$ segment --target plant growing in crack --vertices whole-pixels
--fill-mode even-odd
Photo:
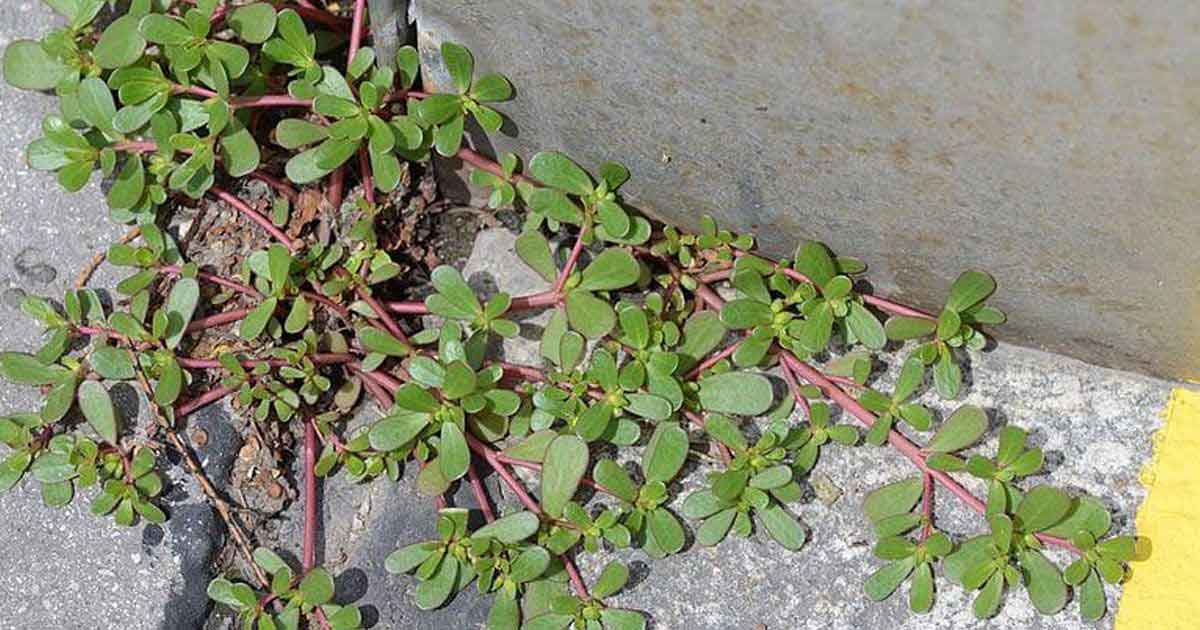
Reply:
[[[39,41],[15,41],[5,49],[4,76],[15,87],[54,91],[61,105],[26,151],[31,168],[54,171],[64,189],[81,190],[96,171],[115,178],[107,196],[113,220],[137,226],[101,258],[130,270],[110,304],[82,281],[57,304],[31,295],[21,307],[46,329],[40,350],[0,353],[0,378],[42,390],[41,409],[0,418],[0,491],[35,478],[48,505],[61,506],[91,491],[93,511],[124,525],[162,521],[162,462],[175,455],[223,520],[242,561],[209,585],[209,596],[238,613],[244,628],[358,628],[362,613],[349,602],[335,602],[331,573],[317,564],[317,479],[342,474],[354,482],[396,483],[415,461],[414,486],[439,508],[432,542],[399,541],[385,568],[418,577],[417,607],[437,608],[471,585],[493,597],[489,629],[637,630],[646,626],[643,614],[608,605],[630,575],[625,565],[609,561],[589,588],[575,562],[620,547],[656,560],[683,551],[690,521],[701,546],[761,531],[788,552],[802,551],[809,532],[787,507],[802,499],[801,481],[860,438],[895,449],[920,473],[870,492],[863,505],[884,565],[863,582],[869,599],[886,599],[907,580],[912,611],[932,610],[939,572],[975,594],[975,614],[994,615],[1006,590],[1022,585],[1039,611],[1053,615],[1075,594],[1083,618],[1098,619],[1107,609],[1102,582],[1118,583],[1139,553],[1135,538],[1111,533],[1111,516],[1097,499],[1023,481],[1040,470],[1044,456],[1015,425],[1001,428],[994,458],[977,452],[989,426],[983,410],[965,404],[940,421],[923,399],[930,371],[933,391],[948,400],[961,393],[961,360],[987,343],[982,327],[1004,322],[1004,314],[985,303],[997,286],[984,271],[960,274],[937,315],[876,295],[864,279],[865,265],[812,240],[800,243],[792,260],[771,260],[753,241],[702,218],[695,234],[635,215],[618,193],[632,176],[616,161],[599,164],[593,175],[561,151],[488,159],[464,133],[469,118],[491,133],[504,123],[494,105],[513,97],[513,87],[501,74],[476,75],[472,53],[449,41],[438,48],[453,91],[437,92],[424,56],[407,46],[387,60],[365,45],[366,2],[355,0],[339,15],[310,3],[134,0],[101,31],[93,25],[104,1],[50,2],[70,23]],[[480,294],[451,266],[431,269],[432,293],[422,300],[391,299],[404,272],[389,232],[409,169],[427,169],[433,152],[470,163],[493,208],[513,205],[527,214],[516,252],[550,287],[530,295]],[[304,529],[298,569],[258,545],[233,504],[208,479],[184,433],[194,411],[229,398],[249,430],[294,435],[283,455],[297,461],[303,480]],[[202,198],[230,206],[251,247],[220,272],[176,238],[177,210]],[[543,365],[513,365],[496,354],[494,342],[519,336],[518,312],[550,310],[538,345]],[[934,492],[945,492],[984,517],[989,532],[960,542],[935,528]],[[142,430],[121,418],[108,391],[119,381],[139,386],[154,424]],[[902,351],[911,340],[890,395],[875,380],[876,357]],[[447,500],[459,486],[470,489],[482,526],[470,527],[472,511]],[[239,195],[249,179],[264,183],[271,199],[247,202]],[[682,494],[689,461],[706,474],[703,488]],[[370,397],[381,414],[364,424],[350,420]],[[511,501],[494,507],[486,476],[494,475]],[[986,482],[983,500],[957,480],[964,473]],[[789,394],[780,398],[764,372],[781,375]],[[321,220],[291,224],[315,206]],[[1062,573],[1053,561],[1074,554]]]

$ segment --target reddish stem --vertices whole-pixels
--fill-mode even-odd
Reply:
[[[262,294],[252,287],[242,283],[207,272],[201,271],[195,275],[198,279],[225,287],[253,298],[259,299],[263,298]],[[179,275],[183,272],[180,267],[176,265],[167,265],[157,268],[161,273],[172,275]]]
[[[579,598],[586,601],[590,599],[589,593],[584,583],[576,566],[573,561],[567,554],[562,554],[561,558],[576,593]]]
[[[376,400],[379,405],[385,410],[390,409],[394,403],[392,396],[377,382],[368,376],[368,374],[356,369],[356,373],[361,383]]]
[[[296,190],[288,184],[282,180],[266,173],[257,170],[250,173],[249,177],[263,181],[287,198],[290,202],[295,203],[298,199],[298,194]]]
[[[363,190],[365,198],[370,205],[374,207],[376,203],[375,192],[371,168],[367,152],[365,148],[360,148],[358,151],[359,164]]]
[[[469,448],[484,458],[502,480],[514,493],[522,504],[530,511],[539,515],[544,515],[543,511],[536,501],[532,498],[521,484],[496,456],[496,452],[478,440],[469,431],[465,435]]]
[[[496,162],[485,157],[471,149],[464,146],[458,152],[456,156],[468,164],[502,178],[506,178],[503,168]],[[510,180],[514,182],[523,182],[540,187],[541,183],[534,179],[525,175],[518,173],[514,173]],[[416,97],[418,93],[409,91],[407,95]]]
[[[564,267],[560,273],[554,288],[555,294],[561,294],[568,278],[574,269],[582,252],[584,244],[583,241],[587,227],[581,228],[571,252]]]
[[[705,371],[720,361],[732,355],[743,342],[744,338],[734,343],[717,353],[709,357],[699,364],[685,375],[684,380],[691,380],[696,378]]]
[[[473,463],[469,463],[467,473],[468,480],[476,500],[487,522],[491,522],[495,520],[495,516],[493,511],[485,488],[481,480],[474,467]]]
[[[302,565],[306,574],[316,566],[316,540],[318,524],[317,495],[315,467],[317,458],[317,445],[315,420],[310,419],[305,424],[304,448],[305,456],[304,466],[305,500]]]
[[[934,487],[934,478],[929,474],[925,472],[922,476],[923,483],[922,502],[922,512],[924,519],[924,524],[920,536],[922,541],[928,538],[933,528],[933,509]]]
[[[311,107],[313,101],[305,99],[298,99],[288,94],[266,94],[257,96],[242,96],[230,98],[228,102],[231,108],[236,109],[267,107]],[[212,90],[195,85],[187,86],[177,84],[172,87],[175,94],[184,94],[201,97],[206,99],[219,97],[218,93]]]
[[[219,385],[212,388],[196,397],[175,405],[176,418],[182,418],[203,407],[219,400],[233,393],[236,391],[223,385]]]
[[[326,196],[336,212],[340,211],[343,197],[343,193],[345,172],[344,165],[339,167],[331,174]]]
[[[185,329],[187,333],[193,333],[234,322],[244,319],[253,309],[246,308],[242,309],[236,309],[205,317],[192,320]]]
[[[265,217],[250,207],[244,202],[235,196],[221,188],[213,186],[208,191],[221,200],[230,205],[257,224],[292,252],[297,251],[298,245]]]
[[[325,9],[313,6],[305,6],[299,2],[297,6],[290,7],[307,21],[314,21],[342,33],[346,33],[351,29],[351,24],[350,20],[331,14]]]
[[[362,40],[366,9],[366,0],[355,0],[355,3],[352,22],[347,59],[348,64],[352,62],[358,51]]]
[[[552,291],[546,291],[523,296],[513,296],[508,312],[515,312],[545,308],[556,305],[561,299],[560,295]],[[424,315],[429,314],[429,309],[423,302],[413,301],[393,301],[384,303],[387,309],[393,313],[405,315]]]
[[[406,344],[409,344],[409,339],[389,312],[368,292],[366,288],[356,284],[355,291],[359,298],[363,300],[382,321],[388,332]]]
[[[811,409],[808,401],[803,395],[796,377],[787,364],[787,363],[780,361],[781,371],[788,386],[795,403],[802,408],[805,418],[811,418]]]
[[[540,370],[530,366],[526,366],[505,362],[496,362],[496,364],[501,366],[506,376],[528,381],[533,382],[543,382],[547,380],[545,374]]]

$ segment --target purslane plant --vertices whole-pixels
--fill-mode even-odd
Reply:
[[[224,520],[243,559],[239,575],[215,579],[209,597],[236,612],[244,628],[358,628],[362,614],[349,602],[334,603],[330,574],[316,564],[317,478],[343,474],[357,482],[391,483],[407,478],[440,508],[433,541],[398,541],[386,570],[416,576],[416,606],[435,609],[472,584],[492,599],[489,629],[644,629],[646,617],[605,603],[628,581],[628,568],[612,561],[589,588],[575,565],[577,556],[632,546],[654,559],[683,551],[689,522],[701,546],[760,531],[789,553],[802,550],[809,533],[791,511],[807,475],[862,439],[857,427],[833,422],[833,406],[864,427],[866,443],[894,447],[919,473],[876,489],[863,502],[882,566],[863,583],[868,598],[884,600],[908,581],[909,606],[918,613],[932,609],[939,573],[974,593],[977,616],[995,615],[1005,591],[1023,586],[1040,612],[1054,614],[1074,595],[1086,620],[1105,614],[1103,582],[1118,583],[1136,554],[1132,536],[1110,536],[1111,515],[1096,499],[1021,480],[1040,471],[1044,458],[1017,426],[1002,427],[994,458],[977,449],[989,427],[984,410],[964,404],[941,421],[916,399],[929,386],[946,400],[961,393],[961,360],[986,342],[981,326],[1003,323],[1004,314],[984,303],[997,287],[989,274],[972,270],[958,276],[937,316],[866,291],[863,263],[803,240],[792,259],[772,260],[754,249],[753,237],[723,230],[706,217],[695,235],[629,212],[618,193],[631,174],[613,161],[590,173],[559,151],[488,159],[469,147],[468,120],[489,132],[503,131],[503,115],[492,106],[513,97],[512,85],[500,74],[477,74],[470,51],[447,41],[438,50],[453,85],[451,93],[420,91],[420,55],[410,46],[386,60],[364,45],[367,3],[356,0],[347,17],[309,3],[134,0],[102,28],[96,25],[104,0],[47,0],[69,23],[39,41],[19,40],[6,47],[3,74],[14,87],[55,91],[60,107],[26,151],[30,167],[53,172],[68,191],[85,187],[95,170],[114,178],[107,197],[114,219],[138,230],[107,250],[107,262],[132,269],[113,304],[81,285],[56,303],[30,296],[21,307],[47,330],[37,352],[0,352],[0,377],[44,392],[41,409],[0,418],[0,491],[33,477],[49,506],[65,505],[94,485],[92,510],[123,525],[162,521],[160,461],[175,450]],[[485,300],[450,266],[431,270],[432,293],[422,302],[388,300],[386,284],[402,271],[377,236],[377,228],[406,163],[427,164],[434,153],[463,159],[495,208],[516,204],[528,217],[515,250],[550,288],[530,295],[495,294]],[[295,456],[303,472],[305,520],[300,569],[260,547],[197,464],[182,430],[195,410],[227,398],[252,423],[271,421],[302,434]],[[174,207],[206,196],[229,206],[265,237],[230,278],[199,268],[172,235]],[[538,347],[543,366],[509,364],[492,352],[497,340],[518,335],[514,313],[551,310]],[[281,230],[299,187],[315,190],[350,218],[323,234],[309,227],[290,237]],[[986,533],[958,542],[936,528],[931,504],[939,487],[984,517]],[[113,405],[108,388],[124,380],[145,391],[161,442],[134,430]],[[270,218],[237,196],[244,179],[264,181],[276,196]],[[891,349],[904,355],[891,393],[871,383],[876,359]],[[469,486],[485,525],[472,529],[466,508],[447,506],[458,484]],[[490,470],[517,504],[495,507],[481,476]],[[689,459],[705,471],[700,487],[681,496],[678,481]],[[367,396],[383,411],[377,420],[355,427],[348,420]],[[954,475],[982,479],[987,498],[976,497]],[[779,401],[765,371],[781,374],[789,393]],[[221,330],[237,344],[199,344]],[[1063,572],[1051,561],[1073,555]],[[571,235],[552,243],[543,231]]]

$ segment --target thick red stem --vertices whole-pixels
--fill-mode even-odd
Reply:
[[[196,397],[183,402],[176,405],[175,412],[177,418],[182,418],[203,407],[219,400],[233,393],[236,391],[223,385],[218,385]]]
[[[584,244],[583,239],[587,229],[585,225],[580,231],[575,243],[563,269],[560,273],[554,288],[554,292],[561,295],[566,282],[576,265],[582,252]]]
[[[699,364],[685,375],[684,380],[691,380],[696,378],[706,370],[722,360],[732,355],[745,339],[739,339],[739,340],[717,353],[712,355]]]
[[[258,299],[262,298],[262,294],[255,289],[245,284],[220,276],[206,272],[201,271],[196,274],[197,279],[225,287],[248,296]],[[178,275],[182,273],[181,267],[174,265],[168,265],[157,268],[161,273],[172,275]]]
[[[366,0],[355,0],[347,59],[347,63],[352,62],[360,47],[362,39],[365,20],[366,8]]]
[[[298,245],[265,217],[235,196],[221,188],[214,186],[208,190],[222,201],[230,205],[257,224],[291,251],[297,251]]]
[[[329,365],[349,363],[357,359],[354,355],[346,353],[319,353],[308,356],[315,365]],[[182,356],[177,356],[176,360],[182,367],[190,369],[215,369],[223,367],[217,359],[204,359]],[[248,359],[239,361],[241,366],[248,369],[264,363],[273,367],[276,367],[293,364],[285,359]]]
[[[933,528],[933,509],[934,487],[934,478],[929,474],[925,472],[922,476],[923,481],[922,504],[922,512],[925,523],[922,528],[920,537],[923,541],[928,538]]]
[[[486,490],[473,464],[469,464],[467,472],[468,480],[477,503],[484,516],[486,521],[490,523],[496,519]]]
[[[191,333],[199,332],[207,329],[223,325],[242,320],[254,310],[245,307],[244,309],[236,309],[205,317],[192,320],[186,328],[186,332]]]
[[[305,502],[302,563],[305,574],[311,571],[316,565],[316,542],[318,525],[317,487],[315,469],[318,449],[316,435],[315,420],[310,419],[305,424],[304,449],[304,468]]]
[[[502,178],[506,177],[503,169],[497,162],[485,157],[469,148],[463,146],[456,155],[463,161],[475,167]],[[525,175],[518,173],[514,173],[511,178],[514,183],[519,182],[523,182],[540,187],[541,183],[534,179]],[[408,96],[417,96],[417,93],[409,91]]]
[[[365,148],[360,148],[358,151],[359,164],[364,196],[367,202],[374,208],[376,202],[375,191],[369,158]]]
[[[552,291],[546,291],[523,296],[513,296],[508,312],[516,312],[550,307],[556,305],[561,299],[560,295]],[[429,309],[423,302],[413,301],[393,301],[384,303],[387,309],[393,313],[405,315],[424,315],[429,314]]]

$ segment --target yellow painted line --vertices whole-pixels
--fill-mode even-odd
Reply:
[[[1200,628],[1200,531],[1200,435],[1200,392],[1176,388],[1164,412],[1165,424],[1154,436],[1154,456],[1141,473],[1141,482],[1148,488],[1148,496],[1140,508],[1136,520],[1137,534],[1150,540],[1151,550],[1148,560],[1133,563],[1131,577],[1124,587],[1116,620],[1116,630],[1179,630]]]

